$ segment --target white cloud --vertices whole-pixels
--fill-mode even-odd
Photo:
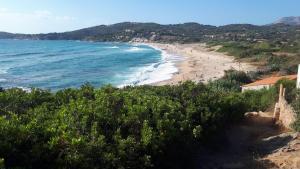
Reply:
[[[68,30],[72,30],[76,21],[76,18],[62,15],[63,16],[53,14],[51,11],[45,10],[39,10],[31,12],[24,12],[12,11],[8,9],[4,8],[0,8],[0,31],[16,32],[23,33],[37,33],[56,32]]]
[[[57,16],[53,14],[51,14],[53,13],[47,10],[36,10],[38,11],[34,11],[32,17],[36,17],[42,19],[50,19],[58,21],[70,21],[75,20],[75,18],[68,16]]]

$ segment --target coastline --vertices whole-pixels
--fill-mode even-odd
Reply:
[[[153,48],[167,53],[167,55],[171,57],[173,56],[181,58],[174,61],[175,66],[178,70],[170,79],[150,84],[155,86],[170,85],[175,85],[185,81],[201,82],[206,83],[212,80],[216,80],[224,76],[224,71],[232,69],[248,72],[251,71],[255,71],[257,68],[249,63],[241,62],[236,61],[233,56],[230,56],[223,53],[216,52],[216,49],[208,48],[205,44],[201,43],[187,44],[172,44],[150,43],[141,43],[147,45]]]
[[[175,85],[188,80],[196,82],[196,83],[201,82],[206,83],[210,80],[215,80],[223,76],[225,70],[233,69],[242,70],[246,72],[256,70],[256,67],[251,65],[248,63],[239,63],[233,59],[235,58],[222,53],[216,52],[216,49],[208,48],[204,43],[184,44],[175,44],[148,43],[130,42],[131,46],[126,47],[123,52],[138,53],[139,51],[148,50],[149,47],[161,52],[161,60],[158,62],[152,63],[143,67],[139,67],[131,73],[127,81],[115,87],[121,87],[129,85],[135,86],[142,85],[151,85],[155,86],[168,85]],[[0,71],[0,83],[8,83],[6,78],[1,77],[1,74],[6,74],[8,70],[4,69]],[[119,42],[115,42],[107,48],[117,50],[120,48],[113,44]],[[154,55],[158,56],[157,51]],[[145,45],[144,47],[139,45]]]

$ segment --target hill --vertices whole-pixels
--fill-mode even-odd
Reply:
[[[4,32],[0,32],[0,38],[3,39],[10,39],[14,37],[15,35],[10,33]]]
[[[202,40],[206,32],[213,30],[217,27],[212,26],[202,25],[195,23],[190,23],[171,25],[162,25],[154,23],[141,23],[125,22],[111,25],[103,25],[82,29],[69,32],[58,33],[40,34],[12,34],[9,38],[24,39],[29,39],[52,40],[77,40],[100,41],[116,41],[127,42],[136,39],[141,39],[155,41],[163,41],[167,42],[172,41],[178,41],[187,42],[198,41]],[[9,37],[6,35],[1,35],[0,33],[0,38],[4,39]]]
[[[280,23],[288,25],[298,25],[299,27],[300,23],[300,16],[296,17],[286,17],[282,18],[275,22],[275,23],[279,24],[277,23]]]
[[[0,33],[0,39],[12,38],[19,39],[29,39],[52,40],[77,40],[100,41],[119,41],[123,42],[136,41],[169,42],[191,43],[192,42],[205,42],[213,40],[232,40],[234,41],[239,40],[256,41],[260,39],[278,39],[283,40],[290,39],[294,39],[296,35],[300,34],[300,26],[279,24],[264,26],[259,26],[247,24],[236,24],[221,26],[219,27],[207,25],[203,25],[196,23],[189,23],[168,25],[164,25],[153,23],[141,23],[126,22],[110,25],[103,25],[67,32],[59,33],[37,34],[18,34]]]

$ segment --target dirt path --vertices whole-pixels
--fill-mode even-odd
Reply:
[[[256,115],[251,115],[246,117],[245,121],[240,124],[229,129],[225,134],[225,141],[223,141],[216,146],[214,150],[202,149],[196,157],[197,165],[196,163],[197,168],[202,169],[243,169],[278,168],[275,164],[268,160],[262,158],[271,153],[275,150],[284,146],[290,141],[289,139],[283,140],[272,140],[265,139],[274,136],[276,136],[286,132],[277,126],[274,125],[271,113],[260,113]],[[274,144],[274,141],[277,142],[277,144]]]

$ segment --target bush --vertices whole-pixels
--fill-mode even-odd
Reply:
[[[225,75],[222,78],[215,81],[210,82],[208,86],[209,86],[215,90],[224,91],[233,91],[240,92],[241,90],[241,86],[248,83],[252,82],[250,77],[245,72],[234,70],[227,70],[229,71],[225,71]]]
[[[247,99],[247,104],[248,111],[265,111],[271,107],[274,106],[277,100],[277,91],[275,87],[268,89],[264,89],[257,91],[247,91],[243,93],[245,98]]]
[[[0,169],[5,169],[4,160],[3,158],[0,158]]]
[[[285,89],[286,89],[285,94],[285,99],[289,102],[287,103],[291,103],[296,97],[296,82],[292,80],[286,79],[282,79],[278,81],[275,85],[277,92],[279,92],[280,85],[282,84]]]
[[[272,87],[269,89],[264,89],[257,91],[247,91],[243,93],[245,98],[247,99],[248,106],[248,111],[265,111],[270,108],[274,106],[278,99],[279,93],[279,88],[281,83],[286,89],[286,100],[290,103],[295,100],[296,94],[296,85],[295,81],[290,80],[286,79],[282,79],[277,82],[274,87]]]
[[[293,127],[296,131],[300,131],[300,102],[299,100],[295,100],[292,105],[294,110],[295,110],[296,114],[297,114],[297,118],[293,125]]]
[[[297,117],[296,121],[293,125],[293,127],[296,131],[300,131],[300,102],[299,98],[300,94],[300,90],[296,90],[296,97],[292,102],[292,106],[294,110],[297,115]]]
[[[26,93],[19,89],[9,89],[0,93],[0,156],[5,159],[5,168],[83,168],[101,168],[105,169],[116,168],[159,168],[163,169],[172,168],[176,169],[185,168],[191,168],[191,158],[197,147],[209,143],[212,136],[222,131],[226,126],[242,119],[248,104],[243,94],[231,91],[220,91],[203,84],[198,84],[187,82],[176,86],[168,86],[154,87],[150,86],[130,87],[119,89],[108,86],[96,89],[87,84],[78,89],[67,89],[53,93],[37,89],[33,89],[31,93]],[[228,75],[227,79],[244,80],[244,75],[239,73],[236,77]]]

